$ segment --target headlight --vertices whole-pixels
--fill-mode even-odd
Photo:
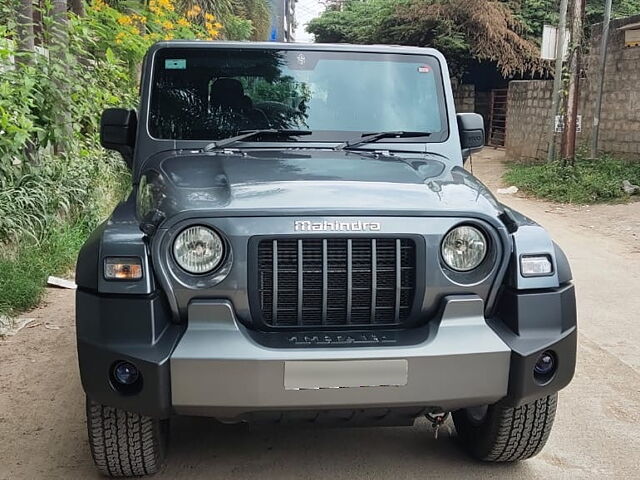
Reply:
[[[224,252],[223,241],[217,233],[209,228],[201,226],[194,226],[186,229],[180,233],[174,241],[173,250],[175,259],[179,266],[191,274],[202,274],[207,273],[213,270],[219,265],[222,260]]]
[[[453,229],[445,236],[441,246],[441,251],[444,262],[452,269],[458,271],[469,271],[479,266],[485,258],[487,251],[487,242],[484,235],[477,228],[470,226],[461,226]]]

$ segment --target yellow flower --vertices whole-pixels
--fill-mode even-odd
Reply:
[[[204,17],[207,22],[213,22],[215,20],[215,16],[209,13],[205,13]]]
[[[161,22],[161,25],[167,30],[172,30],[175,28],[174,24],[167,20],[165,20]]]
[[[186,28],[190,27],[190,23],[184,18],[179,18],[176,23],[177,23],[178,26]]]
[[[118,44],[122,44],[125,37],[126,37],[126,33],[124,32],[119,32],[115,37],[115,43]]]
[[[117,22],[121,25],[130,25],[133,23],[133,19],[131,17],[124,15],[117,18]]]
[[[173,5],[170,0],[155,0],[155,2],[159,8],[170,11],[172,11],[175,9]]]
[[[192,18],[198,16],[202,11],[201,7],[197,6],[199,5],[194,5],[191,9],[186,12],[186,16],[190,18]]]

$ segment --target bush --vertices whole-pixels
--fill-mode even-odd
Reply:
[[[640,184],[640,163],[628,162],[606,155],[594,160],[588,159],[583,155],[579,155],[574,166],[564,166],[558,162],[536,165],[510,164],[503,178],[509,185],[515,185],[525,192],[530,193],[538,197],[558,202],[584,204],[602,202],[628,201],[629,197],[622,189],[622,180],[627,180],[634,184]]]

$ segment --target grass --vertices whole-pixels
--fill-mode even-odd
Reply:
[[[71,225],[61,225],[51,231],[39,245],[34,242],[28,242],[20,245],[10,258],[0,258],[0,314],[12,314],[30,309],[37,306],[43,295],[47,277],[54,274],[64,274],[74,264],[79,249],[85,240],[89,232],[89,226],[83,222]]]
[[[98,222],[107,217],[116,203],[122,199],[130,187],[129,173],[121,160],[112,156],[105,156],[101,151],[91,151],[83,155],[50,158],[44,167],[30,168],[25,174],[0,180],[0,301],[0,315],[14,315],[37,306],[44,292],[47,277],[51,275],[65,275],[73,267],[80,247]]]
[[[640,162],[628,162],[608,156],[603,156],[597,159],[588,159],[581,155],[577,158],[574,166],[564,166],[559,162],[532,165],[516,164],[508,165],[503,178],[507,184],[516,186],[523,191],[537,197],[563,203],[585,204],[628,201],[630,197],[622,189],[622,180],[627,180],[636,185],[640,184]]]

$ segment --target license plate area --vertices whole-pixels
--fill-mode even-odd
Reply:
[[[393,359],[391,360],[358,360],[336,361],[286,361],[284,368],[284,390],[309,390],[372,387],[396,387],[408,385],[408,363],[406,359]]]

